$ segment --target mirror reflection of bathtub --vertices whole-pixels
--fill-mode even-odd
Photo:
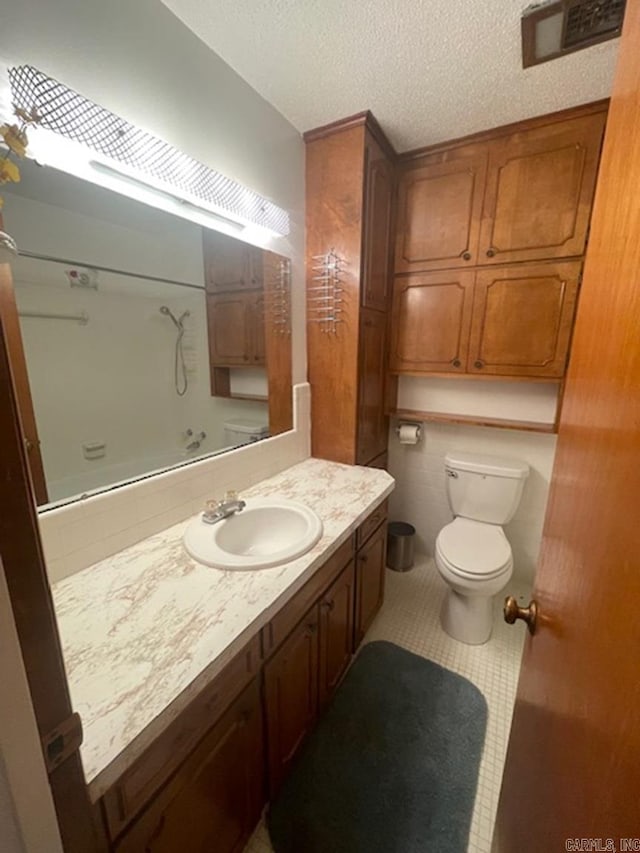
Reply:
[[[4,219],[22,251],[12,268],[14,286],[44,478],[39,491],[39,505],[57,504],[232,448],[291,428],[291,384],[282,383],[283,352],[290,369],[290,328],[281,321],[289,315],[288,259],[201,227],[70,176],[26,162],[21,183],[12,188]],[[241,279],[246,258],[251,258],[251,277]],[[229,424],[241,422],[248,431],[229,433]],[[239,268],[238,282],[229,274]]]

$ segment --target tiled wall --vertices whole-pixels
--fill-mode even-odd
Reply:
[[[307,382],[294,386],[294,429],[290,432],[199,462],[115,489],[63,507],[40,514],[40,529],[50,581],[55,582],[117,552],[198,512],[208,498],[222,498],[228,489],[242,490],[310,456],[310,388]]]
[[[523,580],[532,580],[539,549],[556,442],[554,435],[481,427],[432,424],[423,424],[421,441],[416,445],[401,445],[395,433],[396,421],[392,421],[389,442],[389,470],[396,480],[396,488],[390,499],[391,519],[407,521],[416,527],[416,549],[432,555],[438,531],[453,518],[446,498],[446,480],[444,472],[444,458],[448,450],[454,450],[508,456],[521,459],[529,463],[531,470],[518,511],[505,530],[514,552],[515,570]]]

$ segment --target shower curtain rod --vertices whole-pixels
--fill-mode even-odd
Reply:
[[[47,261],[73,266],[94,269],[104,272],[143,280],[158,283],[169,284],[186,288],[199,290],[204,292],[205,288],[201,286],[190,283],[170,279],[166,279],[142,273],[136,273],[124,270],[95,265],[89,262],[57,257],[31,252],[24,250],[19,250],[18,254],[22,257]]]
[[[89,322],[89,318],[86,313],[76,314],[63,314],[25,310],[18,312],[19,317],[27,318],[50,319],[73,321],[77,322],[81,325],[85,325]]]

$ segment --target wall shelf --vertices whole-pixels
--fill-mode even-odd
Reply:
[[[490,417],[433,412],[418,411],[406,409],[393,409],[388,412],[394,418],[425,422],[465,425],[472,425],[550,434],[557,433],[556,423],[549,423],[519,420],[514,420]]]

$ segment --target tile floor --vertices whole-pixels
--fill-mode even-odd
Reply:
[[[451,639],[439,626],[439,611],[446,588],[430,558],[420,557],[411,571],[403,574],[388,571],[384,606],[366,636],[365,642],[382,639],[394,642],[410,651],[430,659],[466,677],[479,688],[487,700],[489,711],[484,750],[479,772],[478,787],[467,853],[489,853],[512,715],[525,631],[524,625],[506,626],[500,611],[503,595],[496,596],[493,637],[484,646],[469,646]],[[261,821],[243,853],[273,853],[265,823]],[[530,589],[513,579],[504,594],[513,594],[524,601]]]

